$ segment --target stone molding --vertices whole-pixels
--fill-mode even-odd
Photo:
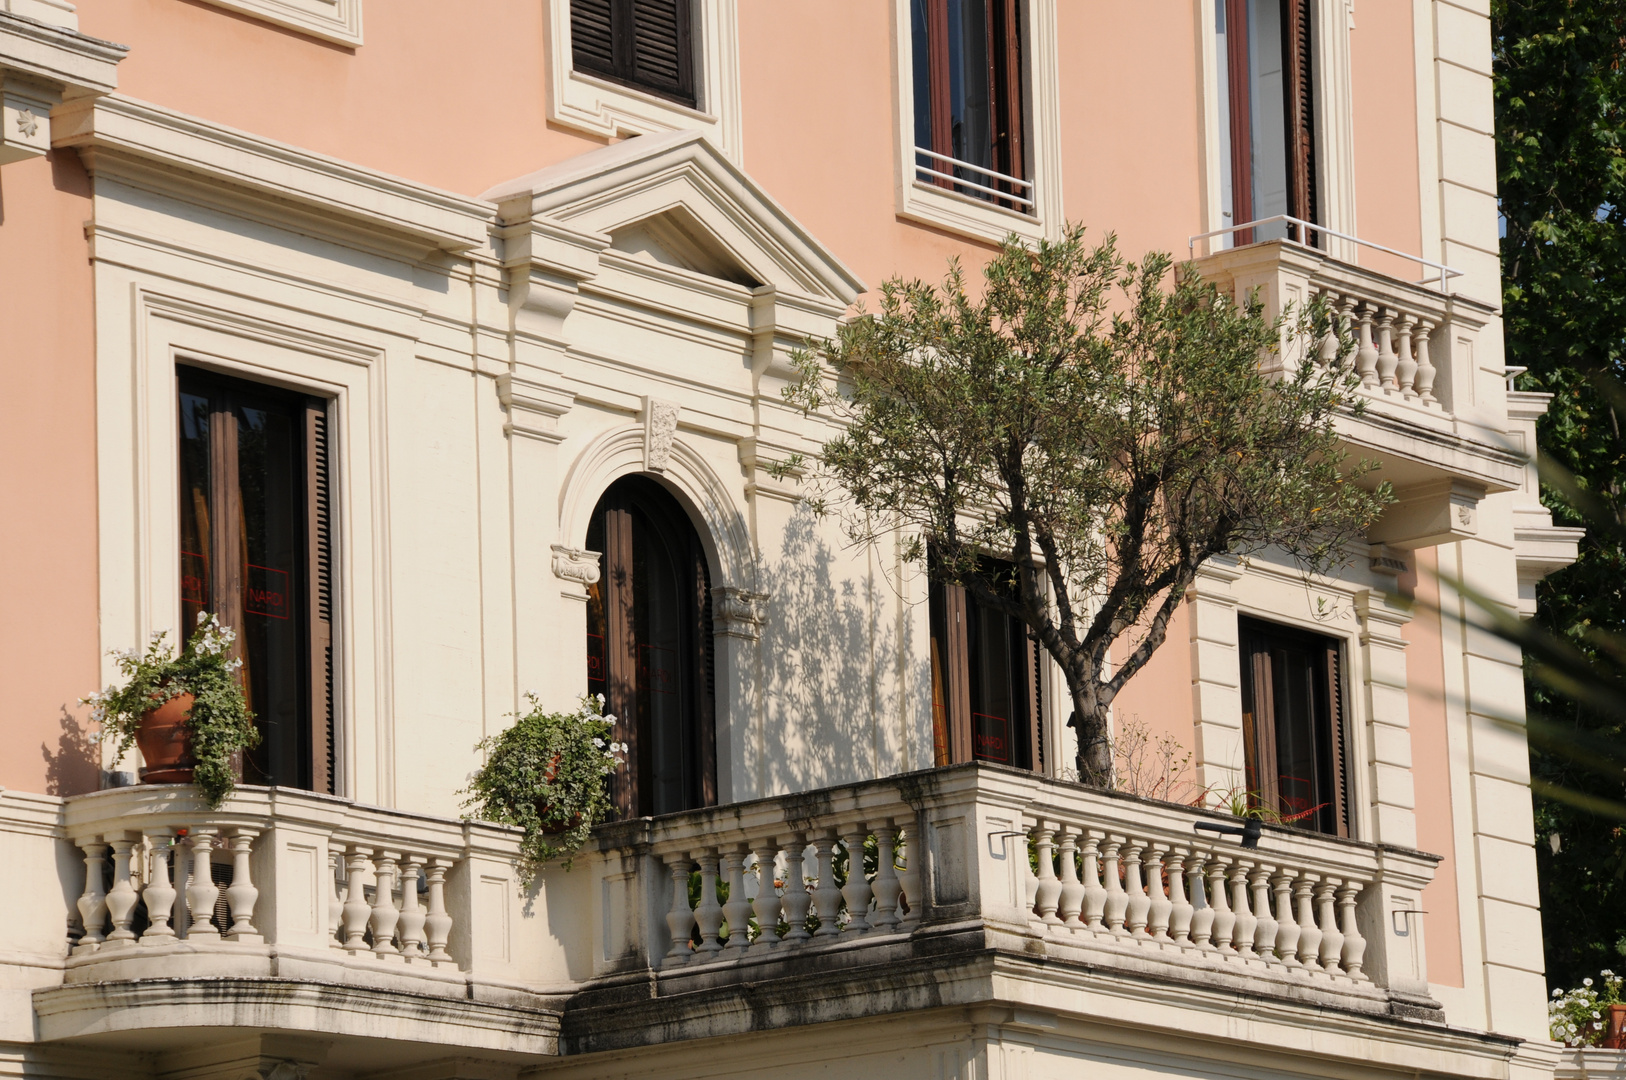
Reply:
[[[563,594],[572,599],[587,599],[586,588],[595,584],[601,579],[601,561],[602,553],[553,543],[551,547],[553,574],[563,581],[576,584],[581,588],[567,591]]]
[[[42,22],[0,9],[0,164],[44,156],[52,146],[52,111],[61,101],[102,96],[116,88],[116,67],[128,49],[78,33],[71,25],[77,21],[70,6],[61,24]],[[49,6],[39,9],[41,14],[57,14],[60,10]]]
[[[362,0],[203,0],[208,3],[323,40],[354,48],[363,44],[362,29]]]
[[[769,598],[767,594],[734,587],[721,587],[714,590],[713,621],[714,635],[735,637],[750,641],[758,641],[764,619],[764,608]]]
[[[92,174],[109,175],[161,190],[178,186],[187,177],[262,200],[277,200],[284,218],[290,205],[318,225],[325,223],[336,230],[380,233],[421,246],[425,251],[463,252],[487,243],[496,211],[490,204],[392,176],[127,97],[114,95],[65,103],[53,112],[52,145],[79,150]]]
[[[645,427],[645,470],[653,472],[664,472],[670,460],[673,442],[677,431],[680,406],[675,403],[646,396],[643,410]]]

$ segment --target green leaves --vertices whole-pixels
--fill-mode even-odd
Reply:
[[[479,819],[522,828],[519,870],[520,881],[529,885],[550,861],[561,860],[567,871],[594,826],[610,818],[614,809],[605,784],[626,751],[625,745],[610,741],[615,717],[603,715],[601,697],[583,696],[573,712],[547,712],[532,694],[526,697],[530,708],[502,733],[479,741],[475,748],[486,753],[486,762],[472,777],[462,806],[473,809]]]
[[[833,414],[843,430],[824,445],[809,501],[835,510],[856,542],[899,528],[917,559],[930,543],[932,573],[1021,618],[1066,674],[1087,752],[1080,774],[1104,783],[1112,770],[1103,734],[1110,700],[1161,643],[1168,618],[1205,559],[1278,547],[1318,570],[1342,561],[1345,544],[1361,537],[1388,497],[1353,483],[1366,467],[1347,465],[1332,423],[1355,386],[1342,363],[1283,365],[1279,356],[1282,340],[1321,342],[1335,327],[1322,307],[1269,320],[1253,297],[1233,299],[1159,252],[1132,263],[1119,254],[1113,234],[1091,247],[1081,226],[1070,226],[1061,239],[1028,247],[1013,236],[985,267],[977,296],[956,262],[939,285],[894,279],[882,285],[878,310],[852,319],[836,340],[798,354],[799,380],[785,395],[805,410]],[[989,553],[1044,574],[1014,573],[1007,590],[981,576]],[[1137,637],[1126,661],[1107,675],[1109,647],[1127,633]]]

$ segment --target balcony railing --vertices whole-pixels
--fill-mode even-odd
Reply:
[[[916,181],[940,187],[1029,215],[1034,213],[1033,182],[917,146],[916,151]]]
[[[644,896],[653,906],[610,935],[618,952],[603,958],[610,967],[658,968],[660,979],[737,977],[757,981],[804,966],[822,971],[844,962],[873,964],[911,943],[976,925],[1017,952],[1252,993],[1321,1001],[1377,1013],[1439,1009],[1427,1000],[1418,894],[1433,874],[1434,856],[1267,827],[1257,850],[1193,831],[1196,822],[1226,820],[1204,811],[1086,789],[987,767],[962,767],[608,827],[599,836],[612,865],[637,865],[637,873],[623,876],[621,908],[633,913]]]

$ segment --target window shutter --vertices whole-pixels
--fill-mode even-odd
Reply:
[[[694,100],[692,77],[692,50],[690,36],[690,7],[693,0],[632,0],[632,81],[639,85],[658,90],[691,104]]]
[[[612,27],[612,0],[570,0],[572,65],[578,69],[613,75],[616,71]]]
[[[1330,721],[1331,746],[1331,798],[1336,835],[1343,837],[1350,837],[1350,796],[1348,780],[1349,742],[1343,702],[1341,671],[1341,651],[1337,644],[1329,643],[1327,647],[1325,668],[1327,675],[1328,712]]]
[[[717,787],[715,711],[715,646],[712,592],[706,555],[699,542],[690,545],[694,579],[697,592],[695,636],[701,675],[696,688],[698,728],[701,806],[716,806],[718,799]]]
[[[332,539],[329,460],[330,447],[327,402],[307,398],[305,412],[307,463],[307,556],[309,671],[312,790],[334,794],[335,756],[333,722],[332,571]]]
[[[1311,222],[1318,222],[1315,176],[1314,87],[1312,58],[1313,44],[1310,0],[1283,0],[1283,40],[1287,114],[1289,186],[1289,214]],[[1315,237],[1300,237],[1306,243],[1315,243]]]

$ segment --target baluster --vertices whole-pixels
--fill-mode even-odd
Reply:
[[[833,851],[835,840],[835,830],[826,829],[813,839],[818,877],[813,893],[814,908],[819,924],[813,936],[823,937],[839,934],[838,918],[843,897],[841,890],[834,883]]]
[[[257,831],[240,828],[235,830],[229,841],[233,857],[233,869],[232,880],[226,891],[229,910],[233,921],[227,936],[232,941],[261,943],[264,939],[255,929],[252,919],[259,892],[252,882],[250,870],[251,842],[258,835]]]
[[[699,903],[695,910],[695,919],[702,937],[701,943],[691,958],[691,962],[706,962],[716,957],[722,950],[719,933],[726,914],[718,899],[716,886],[718,877],[719,857],[715,849],[706,849],[697,858],[700,867],[701,889]]]
[[[375,888],[370,923],[373,953],[380,959],[399,958],[399,951],[394,941],[395,931],[399,921],[399,912],[395,905],[394,890],[399,854],[393,851],[375,849],[373,853]]]
[[[365,936],[372,911],[364,896],[364,879],[370,865],[370,850],[351,844],[346,851],[346,864],[348,875],[346,898],[343,908],[345,935],[344,948],[353,955],[366,951]]]
[[[1338,927],[1335,906],[1335,894],[1341,882],[1335,879],[1327,879],[1320,884],[1316,891],[1317,922],[1323,933],[1318,955],[1322,968],[1331,975],[1341,975],[1340,960],[1343,951],[1344,935]]]
[[[453,864],[448,859],[432,858],[427,861],[425,872],[428,888],[428,911],[425,921],[425,927],[428,950],[427,958],[434,967],[448,966],[455,963],[446,950],[453,921],[446,907],[444,890],[445,876]]]
[[[1022,882],[1023,894],[1021,909],[1030,918],[1036,913],[1039,881],[1030,863],[1029,857],[1029,843],[1036,840],[1035,834],[1038,827],[1025,821],[1020,822],[1023,830],[1006,839],[1017,839],[1020,846],[1016,871],[1020,876]]]
[[[1108,891],[1100,884],[1100,875],[1098,861],[1099,837],[1092,833],[1086,833],[1083,860],[1084,905],[1082,918],[1093,932],[1100,933],[1104,931],[1103,918]]]
[[[1340,328],[1337,311],[1339,297],[1336,292],[1326,289],[1320,289],[1319,296],[1325,299],[1329,316],[1329,327],[1321,342],[1317,359],[1319,366],[1325,369],[1330,367],[1337,361],[1340,348],[1339,333]]]
[[[1417,320],[1413,315],[1403,313],[1399,318],[1398,337],[1398,358],[1396,370],[1396,380],[1405,400],[1412,400],[1418,396],[1415,386],[1418,364],[1413,356],[1412,341],[1413,343],[1412,329]]]
[[[1357,323],[1357,347],[1355,355],[1356,371],[1360,378],[1363,387],[1370,389],[1376,388],[1379,384],[1377,369],[1378,351],[1374,346],[1372,333],[1374,312],[1378,309],[1372,303],[1361,303]]]
[[[1420,401],[1425,404],[1438,404],[1433,389],[1437,375],[1437,371],[1430,358],[1430,343],[1433,324],[1429,319],[1419,319],[1415,328],[1413,347],[1417,364],[1416,389]]]
[[[1061,833],[1060,855],[1061,881],[1058,910],[1064,924],[1074,930],[1084,927],[1079,916],[1083,905],[1085,890],[1078,874],[1077,857],[1079,833],[1078,829],[1063,827]]]
[[[401,903],[399,926],[400,949],[408,963],[424,959],[424,931],[427,914],[420,904],[418,887],[423,857],[408,853],[403,858],[400,883]]]
[[[923,880],[920,871],[919,852],[920,842],[911,818],[900,827],[900,843],[903,848],[904,867],[899,871],[899,881],[907,911],[901,915],[899,926],[902,930],[912,931],[920,923],[924,910]],[[908,845],[912,842],[916,848],[913,852]]]
[[[1185,869],[1193,912],[1190,929],[1190,941],[1199,950],[1205,952],[1212,951],[1211,936],[1215,914],[1207,899],[1203,866],[1209,857],[1207,853],[1192,848],[1186,860]]]
[[[1226,887],[1227,861],[1216,854],[1207,865],[1209,903],[1213,907],[1214,916],[1211,932],[1212,943],[1225,958],[1235,958],[1238,954],[1233,942],[1233,935],[1237,919],[1229,904]]]
[[[1246,961],[1256,959],[1255,946],[1255,934],[1258,920],[1251,910],[1248,888],[1248,873],[1253,864],[1238,860],[1233,866],[1230,876],[1232,894],[1231,905],[1236,920],[1233,935],[1236,952]]]
[[[1359,303],[1358,297],[1347,293],[1342,296],[1339,324],[1341,333],[1348,334],[1353,337],[1356,331],[1356,325],[1355,310]],[[1344,359],[1343,367],[1345,371],[1355,370],[1357,362],[1356,352],[1352,350]]]
[[[1136,939],[1150,940],[1146,929],[1151,900],[1145,889],[1142,877],[1142,862],[1141,855],[1146,843],[1130,837],[1125,845],[1127,849],[1124,858],[1126,891],[1128,895],[1126,910],[1126,923],[1131,936]]]
[[[744,865],[748,849],[743,845],[739,845],[722,855],[723,870],[729,889],[729,898],[723,909],[728,931],[726,944],[730,957],[737,957],[743,954],[750,944],[748,923],[752,910],[752,904],[746,893]]]
[[[1027,911],[1030,916],[1036,914],[1047,924],[1060,925],[1062,920],[1055,915],[1063,887],[1054,870],[1054,829],[1050,823],[1041,821],[1034,831],[1038,870],[1036,881],[1034,906]]]
[[[1356,908],[1356,900],[1363,887],[1357,882],[1345,881],[1338,890],[1337,897],[1341,928],[1344,936],[1342,955],[1342,966],[1350,978],[1356,981],[1371,981],[1362,971],[1366,941],[1358,928]]]
[[[1170,907],[1169,924],[1169,933],[1174,945],[1182,951],[1192,946],[1191,934],[1194,914],[1194,909],[1186,894],[1185,885],[1185,858],[1179,850],[1171,847],[1166,859]]]
[[[1163,864],[1165,849],[1160,845],[1148,845],[1145,856],[1145,878],[1150,897],[1148,913],[1148,927],[1151,937],[1162,945],[1169,942],[1169,927],[1172,904],[1166,893]]]
[[[1302,965],[1313,974],[1325,974],[1319,962],[1319,947],[1323,933],[1316,923],[1312,903],[1312,893],[1319,880],[1315,875],[1300,874],[1295,885],[1294,895],[1297,902],[1296,919],[1299,928],[1298,957]]]
[[[1381,317],[1378,321],[1378,354],[1376,364],[1381,387],[1386,391],[1399,389],[1394,376],[1398,361],[1393,346],[1393,326],[1396,313],[1393,308],[1383,308]]]
[[[187,843],[192,855],[192,865],[186,895],[190,917],[187,930],[187,940],[206,940],[210,937],[218,939],[221,933],[212,923],[214,911],[219,895],[219,888],[213,881],[212,860],[216,833],[213,829],[191,828]]]
[[[329,859],[328,890],[330,894],[328,901],[328,917],[330,946],[342,949],[344,941],[342,930],[345,898],[339,882],[340,875],[343,868],[343,853],[335,847],[329,847]]]
[[[1275,946],[1277,954],[1283,963],[1290,969],[1302,967],[1296,953],[1300,931],[1293,909],[1292,901],[1293,873],[1283,867],[1272,879],[1276,904],[1276,935]]]
[[[76,902],[84,932],[72,951],[78,956],[96,951],[104,940],[102,931],[107,912],[105,885],[105,868],[108,845],[94,837],[76,841],[77,846],[83,851],[86,870],[85,889]]]
[[[105,899],[114,929],[107,936],[104,948],[128,946],[137,939],[131,928],[134,911],[140,896],[131,879],[131,857],[135,841],[126,834],[117,834],[106,838],[113,849],[114,869],[114,884]]]
[[[846,903],[848,918],[844,930],[855,933],[863,933],[869,929],[867,914],[872,891],[865,874],[864,863],[865,840],[868,834],[867,826],[854,822],[842,839],[848,854],[846,882],[840,891]]]
[[[873,829],[876,838],[878,855],[877,871],[873,883],[875,902],[875,912],[870,920],[871,928],[881,931],[890,931],[896,928],[899,922],[897,913],[898,901],[901,889],[895,866],[895,832],[890,821],[884,821]]]
[[[169,857],[174,843],[172,830],[159,828],[147,834],[152,854],[152,871],[144,895],[147,904],[150,923],[141,940],[143,945],[167,945],[177,937],[170,921],[178,891],[172,886]]]
[[[1108,835],[1102,846],[1103,865],[1102,872],[1106,895],[1103,917],[1108,930],[1115,935],[1124,934],[1124,923],[1128,902],[1128,894],[1124,891],[1121,877],[1119,855],[1122,845],[1121,838]]]
[[[788,928],[784,940],[791,942],[799,942],[809,939],[811,935],[806,927],[807,916],[814,898],[808,888],[803,866],[808,839],[804,834],[796,833],[791,835],[786,852],[785,889],[783,900],[784,913]],[[911,908],[915,903],[915,897],[908,893]]]
[[[765,950],[777,943],[780,939],[777,928],[782,906],[776,884],[776,862],[779,849],[776,838],[770,837],[757,842],[754,849],[756,860],[757,883],[754,911],[759,929],[755,946]]]
[[[692,863],[679,854],[668,857],[667,864],[672,886],[671,903],[666,916],[671,944],[662,967],[669,967],[687,962],[690,955],[690,939],[695,920],[690,904],[689,888]]]
[[[1253,896],[1252,908],[1256,921],[1254,943],[1256,954],[1268,964],[1278,963],[1275,951],[1275,944],[1277,932],[1277,922],[1271,911],[1271,901],[1268,884],[1271,869],[1260,864],[1252,871],[1251,880]]]

